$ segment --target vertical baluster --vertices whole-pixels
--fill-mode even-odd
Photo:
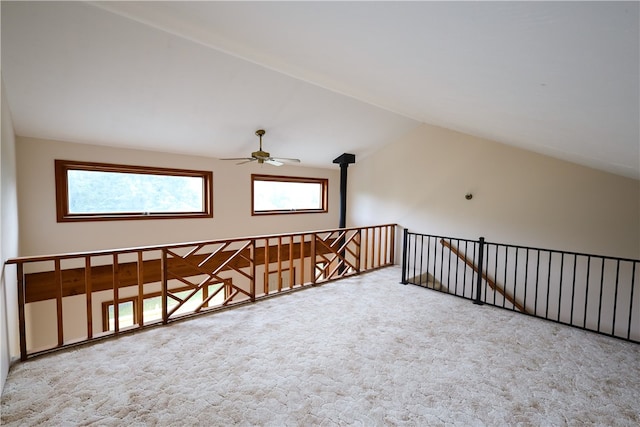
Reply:
[[[519,248],[515,247],[515,251],[514,272],[514,282],[513,299],[517,301],[517,280],[518,266]],[[513,305],[512,310],[515,310],[515,305]],[[505,293],[507,293],[507,291],[505,288]]]
[[[498,263],[500,255],[500,247],[498,244],[494,244],[494,258],[492,274],[494,278],[494,281],[496,284],[499,283],[498,274]],[[492,305],[496,306],[498,305],[496,297],[497,292],[496,289],[490,289],[489,292],[492,292],[493,297],[492,300]]]
[[[407,256],[408,244],[408,230],[406,227],[403,231],[402,254],[402,274],[401,283],[407,285],[407,264],[408,260]],[[367,256],[368,248],[367,244],[365,244],[365,270],[367,267]],[[365,240],[366,242],[368,232],[365,228]]]
[[[93,338],[93,330],[92,307],[92,285],[91,262],[91,257],[87,255],[85,258],[85,287],[87,326],[87,339],[89,340]]]
[[[300,283],[303,285],[305,282],[305,252],[304,248],[305,242],[305,235],[301,233],[300,238],[300,275],[301,279]],[[315,267],[313,264],[311,267],[311,271],[314,276],[315,274]],[[310,264],[312,262],[311,258],[310,260]],[[312,279],[310,276],[310,280]]]
[[[114,252],[113,256],[112,279],[113,286],[114,302],[114,328],[115,334],[119,334],[119,271],[118,254]]]
[[[277,247],[278,251],[277,256],[277,274],[278,288],[278,292],[282,292],[282,259],[281,255],[282,247],[282,236],[278,236],[278,240]]]
[[[18,304],[19,327],[20,349],[20,361],[27,361],[27,357],[26,326],[25,306],[26,302],[25,289],[24,267],[22,262],[18,262],[16,268],[17,272]]]
[[[368,237],[369,233],[369,228],[364,228],[364,269],[367,270],[368,268],[368,261],[370,248],[369,247],[369,241]],[[406,228],[404,231],[403,256],[403,283],[406,283],[407,263],[406,253],[407,245],[408,231]]]
[[[562,289],[563,285],[564,269],[564,257],[565,253],[563,251],[561,254],[560,272],[559,283],[559,297],[558,302],[557,319],[555,319],[559,322],[561,321],[560,317],[562,302]]]
[[[417,256],[418,248],[417,250],[418,240],[418,236],[417,234],[413,234],[413,243],[414,241],[413,250],[413,266],[412,283],[415,283],[416,274]]]
[[[495,257],[494,274],[495,280],[497,284],[498,278],[497,274],[498,265],[499,251],[499,247],[497,243],[495,246]],[[493,290],[493,305],[496,305],[496,294],[497,294],[496,290]]]
[[[524,291],[523,306],[526,310],[527,305],[526,304],[527,300],[528,286],[528,276],[529,254],[529,249],[527,248],[524,250],[526,251],[525,262],[525,270],[524,287]],[[515,295],[514,296],[514,300],[516,300]]]
[[[482,298],[482,287],[483,265],[484,259],[483,261],[484,253],[484,237],[480,237],[478,243],[478,258],[477,262],[478,266],[476,290],[476,296],[474,304],[483,305]],[[475,249],[474,250],[474,260],[475,258]],[[475,243],[473,247],[475,248]]]
[[[63,346],[64,342],[63,325],[63,309],[62,300],[63,294],[62,283],[62,279],[61,262],[59,258],[54,259],[55,271],[56,300],[57,326],[57,332],[58,346]]]
[[[455,294],[458,295],[458,279],[459,263],[460,259],[459,256],[456,256],[455,259],[456,263],[455,278]],[[461,240],[457,239],[456,248],[460,248],[460,241]],[[451,252],[451,247],[450,250]],[[463,295],[464,297],[464,292]]]
[[[618,292],[619,284],[620,259],[618,259],[616,265],[616,271],[615,286],[614,297],[613,318],[611,335],[615,337],[615,329],[617,313]]]
[[[161,266],[161,293],[162,315],[162,323],[167,325],[168,321],[168,270],[168,253],[166,248],[162,249]]]
[[[584,315],[583,322],[583,327],[586,328],[586,324],[588,305],[588,294],[589,290],[590,274],[590,270],[591,256],[587,256],[587,271],[586,276],[585,297]]]
[[[603,288],[604,284],[605,259],[606,258],[600,258],[602,259],[600,279],[599,303],[598,311],[597,332],[600,332],[602,307]]]
[[[577,255],[574,254],[573,276],[572,281],[571,305],[570,312],[570,320],[569,325],[573,325],[574,308],[575,298],[576,273],[577,269]]]
[[[489,277],[488,263],[489,257],[489,250],[491,246],[491,245],[485,243],[485,248],[486,248],[484,256],[484,261],[485,263],[483,271],[485,277]],[[484,287],[484,294],[483,301],[487,302],[487,292],[489,287],[488,284]],[[494,299],[495,297],[495,291],[494,293]]]
[[[264,273],[263,290],[264,294],[268,294],[269,292],[268,286],[269,288],[268,280],[270,272],[270,268],[269,263],[270,265],[269,246],[269,239],[265,237],[264,242]]]
[[[390,236],[390,248],[388,264],[394,264],[395,262],[395,257],[396,235],[396,227],[395,225],[391,225]]]
[[[362,228],[360,228],[354,232],[358,235],[353,239],[356,240],[356,254],[355,258],[356,268],[356,272],[359,273],[361,272],[361,267],[362,245]]]
[[[288,263],[289,267],[289,288],[293,288],[295,282],[294,271],[295,273],[294,260],[294,236],[290,234],[289,239],[289,259]]]
[[[437,236],[433,236],[433,238],[430,237],[429,243],[433,242],[433,252],[432,256],[433,262],[433,276],[432,274],[434,284],[435,286],[435,282],[437,279],[437,255],[439,240]]]
[[[448,260],[447,281],[447,287],[449,294],[451,291],[451,262],[452,252],[449,248],[448,253]],[[449,245],[451,248],[452,243],[452,239],[449,239]],[[441,249],[444,250],[444,249],[445,248]],[[455,295],[455,290],[454,293]]]
[[[440,255],[441,255],[440,259],[441,263],[440,268],[440,284],[442,288],[443,282],[443,274],[444,254],[444,248],[441,244],[440,246]],[[447,289],[447,294],[449,291],[447,287]],[[437,240],[439,239],[434,239]]]
[[[534,311],[534,315],[537,316],[538,299],[539,287],[539,278],[540,256],[540,251],[541,250],[537,249],[536,258],[536,271],[535,290]]]
[[[463,272],[463,292],[462,296],[465,297],[466,297],[466,284],[467,280],[466,278],[467,276],[466,271],[466,267],[465,270]],[[466,239],[464,242],[464,246],[465,248],[464,253],[465,257],[467,257],[468,249],[468,242]]]
[[[631,288],[629,304],[629,315],[627,333],[626,339],[630,339],[631,335],[631,330],[633,310],[633,304],[635,284],[636,272],[637,266],[637,262],[634,261],[632,264],[632,269]]]
[[[137,311],[137,322],[139,327],[142,328],[144,324],[144,262],[143,251],[137,251],[137,280],[138,288]],[[208,291],[208,286],[205,286],[204,291]],[[204,295],[203,293],[203,298],[205,298]]]
[[[421,287],[422,285],[422,276],[424,275],[425,276],[425,281],[428,282],[427,275],[425,275],[424,274],[423,271],[424,246],[424,235],[420,235],[421,242],[420,247],[420,256],[419,279],[418,283]],[[425,283],[425,286],[428,286],[428,283]],[[415,273],[414,276],[415,278]]]
[[[384,230],[384,238],[382,248],[383,257],[381,259],[380,266],[384,265],[386,264],[387,254],[388,246],[387,248],[388,242],[388,229],[385,225]],[[381,231],[382,233],[382,228]]]
[[[318,237],[316,233],[312,233],[311,235],[310,248],[310,257],[311,263],[312,279],[313,277],[312,283],[315,285],[317,281],[317,277],[315,272],[316,260],[316,241]]]
[[[549,251],[548,250],[549,254],[548,273],[548,277],[546,291],[546,301],[545,314],[545,318],[548,319],[549,317],[549,300],[550,294],[551,276],[552,258],[553,252]]]
[[[376,247],[377,249],[377,266],[375,267],[380,267],[381,265],[381,248],[382,234],[382,230],[379,228],[381,227],[376,227],[376,228],[378,232],[378,243]]]
[[[250,252],[251,280],[249,284],[250,288],[249,290],[250,296],[250,300],[255,303],[256,295],[256,281],[257,259],[257,243],[256,239],[251,239]],[[225,292],[227,288],[228,290],[228,286],[225,282]],[[303,252],[302,243],[301,245],[301,253]],[[227,298],[226,291],[225,293],[225,299]],[[302,262],[302,267],[304,265]]]
[[[505,251],[505,256],[504,277],[504,287],[505,295],[508,289],[508,267],[509,251],[509,247],[506,245],[504,245]],[[506,308],[506,297],[504,294],[502,297],[503,302],[502,303],[502,308]],[[515,297],[515,293],[514,291],[514,295]]]
[[[431,236],[427,235],[427,241],[428,257],[432,265],[427,264],[427,286],[428,284],[429,270],[431,270],[432,283],[435,290],[435,283],[437,279],[437,273],[436,269],[437,261],[437,253],[439,242],[438,236]]]

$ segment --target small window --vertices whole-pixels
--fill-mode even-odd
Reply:
[[[137,298],[133,297],[131,298],[127,298],[121,301],[118,305],[118,312],[119,328],[121,329],[133,326],[137,323],[137,315],[136,304]],[[103,303],[103,331],[111,331],[115,330],[114,311],[114,306],[113,301],[109,303]]]
[[[213,173],[209,171],[201,171],[94,163],[55,160],[57,215],[58,222],[75,221],[172,218],[209,218],[213,217],[212,190]]]
[[[252,215],[327,212],[327,191],[328,179],[279,176],[252,174]]]
[[[160,293],[151,293],[143,295],[143,313],[138,313],[138,297],[121,298],[118,307],[118,316],[119,330],[133,326],[140,324],[140,314],[142,314],[145,325],[162,319],[162,298]],[[175,314],[181,314],[193,312],[210,295],[212,295],[221,287],[225,285],[221,283],[215,283],[206,287],[206,292],[200,290],[189,299]],[[102,304],[103,332],[114,331],[115,327],[114,301],[105,301]],[[204,307],[213,307],[222,305],[230,293],[229,289],[225,288],[208,301]],[[193,291],[188,287],[170,290],[177,298],[184,299]],[[168,298],[167,305],[170,312],[178,303],[174,298]]]

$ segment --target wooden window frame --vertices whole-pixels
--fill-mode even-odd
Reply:
[[[252,216],[271,215],[317,213],[328,213],[328,178],[317,178],[290,176],[251,174],[251,212]],[[297,182],[295,183],[302,183],[321,184],[322,192],[321,198],[322,208],[316,209],[270,210],[260,211],[256,211],[254,204],[255,200],[254,189],[254,181]]]
[[[102,318],[103,332],[107,332],[110,330],[109,313],[109,306],[115,306],[115,301],[106,301],[102,303]],[[118,305],[125,303],[133,303],[133,323],[134,325],[138,324],[139,319],[138,306],[138,296],[123,298],[118,300]]]
[[[62,160],[55,159],[55,166],[56,206],[57,222],[98,221],[126,220],[171,219],[196,218],[213,218],[213,172],[207,171],[141,166]],[[185,213],[177,212],[152,213],[144,212],[116,213],[90,213],[74,214],[69,212],[68,175],[68,170],[98,171],[103,172],[126,173],[170,176],[197,177],[203,179],[203,212],[189,212]]]

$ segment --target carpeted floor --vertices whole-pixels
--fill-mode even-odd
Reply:
[[[57,425],[143,426],[186,425],[220,426],[237,425],[304,426],[360,425],[420,426],[441,425],[533,425],[540,426],[579,425],[636,426],[640,424],[640,346],[490,307],[479,307],[460,299],[410,285],[399,285],[400,269],[393,267],[229,310],[21,363],[12,368],[2,396],[2,426]]]

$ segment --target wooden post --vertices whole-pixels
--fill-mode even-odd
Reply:
[[[17,262],[17,275],[18,297],[19,332],[20,342],[20,361],[27,361],[26,325],[25,314],[25,286],[23,266],[23,262]]]
[[[114,303],[114,330],[115,334],[119,334],[119,277],[118,254],[114,252],[113,257],[113,281]]]
[[[250,254],[252,275],[252,278],[250,282],[250,298],[252,302],[255,302],[256,292],[255,287],[256,289],[256,240],[252,239]],[[225,300],[227,296],[227,285],[225,282]]]
[[[167,262],[167,248],[163,249],[162,248],[161,266],[161,293],[162,315],[162,323],[167,325],[168,321],[168,315],[167,317],[168,309],[168,304],[167,297],[168,285]]]
[[[58,347],[64,346],[63,320],[62,291],[62,280],[61,261],[59,257],[54,260],[55,272],[56,304],[57,324]]]
[[[395,236],[396,226],[394,225],[390,225],[391,229],[391,235],[390,239],[391,243],[389,258],[389,264],[394,264],[395,262],[395,244],[396,246],[395,240]]]
[[[315,285],[317,280],[315,268],[316,268],[316,241],[317,237],[316,233],[312,233],[311,235],[310,248],[310,264],[312,284]]]
[[[144,267],[143,252],[138,250],[137,257],[137,274],[138,284],[137,319],[134,320],[134,324],[136,320],[137,320],[138,325],[141,329],[144,325]]]
[[[85,289],[86,301],[87,323],[87,335],[89,340],[93,338],[93,330],[92,307],[92,288],[91,265],[91,257],[86,255],[85,260]]]

